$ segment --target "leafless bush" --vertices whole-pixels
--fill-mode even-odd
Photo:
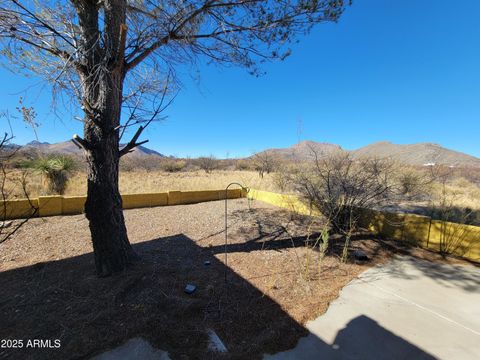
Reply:
[[[281,172],[278,172],[273,175],[272,179],[275,186],[280,192],[284,193],[288,191],[289,185],[289,178],[283,175],[285,174]]]
[[[250,161],[243,159],[239,159],[235,161],[235,169],[241,171],[249,170],[253,170],[254,168],[253,163]]]
[[[0,207],[0,243],[2,243],[9,239],[15,232],[29,220],[29,218],[35,215],[38,209],[33,204],[30,200],[27,190],[27,172],[25,172],[21,178],[19,185],[22,187],[24,196],[30,204],[30,210],[26,211],[24,219],[13,222],[14,221],[6,221],[9,217],[9,210],[7,206],[7,202],[11,197],[11,189],[7,188],[7,181],[10,175],[10,162],[19,148],[10,144],[10,143],[13,138],[12,131],[9,135],[6,131],[0,139]],[[10,124],[8,114],[2,113],[0,115],[1,121]]]
[[[398,187],[394,174],[394,164],[386,160],[372,159],[365,159],[355,160],[347,152],[341,152],[320,158],[315,154],[314,165],[298,168],[288,176],[293,188],[301,194],[312,207],[316,209],[326,217],[330,223],[333,231],[349,236],[356,227],[360,214],[359,209],[375,207],[387,202],[398,193]]]
[[[427,199],[431,190],[430,186],[434,180],[429,175],[429,174],[410,167],[404,167],[398,166],[395,172],[395,176],[398,188],[398,193],[399,197],[403,200],[422,200]]]
[[[167,159],[162,162],[161,169],[166,172],[174,173],[175,172],[179,172],[185,169],[187,165],[187,163],[185,160]]]
[[[432,215],[437,219],[441,221],[439,228],[440,233],[439,246],[439,252],[443,255],[457,253],[458,255],[462,255],[468,251],[468,246],[464,246],[467,244],[471,246],[473,239],[469,242],[469,237],[473,235],[468,231],[466,227],[459,226],[457,223],[464,224],[466,220],[471,214],[471,212],[465,211],[459,211],[455,207],[448,203],[443,203],[439,206],[433,208],[434,213]]]
[[[430,204],[427,214],[433,219],[441,221],[440,229],[440,235],[439,250],[442,255],[457,253],[462,250],[467,251],[468,249],[464,246],[468,239],[467,238],[471,235],[465,227],[459,226],[454,223],[463,224],[475,224],[479,213],[467,207],[464,208],[456,206],[458,194],[447,185],[455,175],[453,169],[442,167],[434,167],[430,170],[440,189],[432,193]]]
[[[458,213],[455,208],[447,204],[441,206],[434,209],[435,213],[434,216],[439,220],[441,220],[439,228],[440,233],[439,246],[439,252],[444,255],[456,253],[459,255],[463,255],[470,248],[465,245],[471,245],[473,241],[468,241],[470,236],[472,235],[467,228],[460,226],[456,222],[464,223],[466,218],[470,217],[470,213],[466,212]]]
[[[218,160],[212,155],[208,156],[199,157],[196,161],[199,167],[207,173],[209,173],[214,170],[218,167]]]
[[[157,171],[162,169],[164,159],[160,157],[152,156],[137,156],[133,155],[133,156],[129,155],[122,157],[120,163],[120,167],[121,171],[135,171],[139,170],[150,171]]]
[[[267,151],[265,151],[258,153],[254,154],[253,159],[252,158],[254,168],[259,174],[262,179],[265,173],[269,174],[274,171],[277,167],[277,162],[274,156]]]

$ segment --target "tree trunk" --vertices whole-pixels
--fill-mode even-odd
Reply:
[[[86,101],[95,106],[86,106],[91,109],[86,111],[87,117],[84,130],[86,142],[89,148],[87,152],[88,174],[87,178],[88,184],[87,200],[85,206],[85,212],[89,223],[95,258],[96,271],[99,276],[106,276],[123,270],[137,258],[129,242],[122,209],[122,201],[119,191],[118,181],[119,167],[119,132],[116,128],[120,122],[123,76],[121,71],[107,71],[98,72],[95,82],[86,87]]]
[[[88,190],[85,211],[89,224],[94,251],[96,271],[99,276],[106,276],[124,270],[136,257],[129,242],[122,209],[122,200],[119,192],[118,183],[119,160],[118,153],[118,137],[111,136],[107,137],[98,136],[98,142],[87,156],[88,168]],[[94,129],[89,129],[87,139],[93,139],[98,134]]]
[[[96,1],[79,2],[77,8],[80,28],[82,32],[80,45],[82,57],[80,66],[78,70],[82,88],[83,108],[85,113],[84,142],[88,167],[88,189],[85,211],[89,224],[94,252],[96,269],[98,276],[105,276],[124,270],[136,257],[128,239],[122,208],[122,202],[118,185],[119,161],[119,130],[122,102],[123,84],[125,76],[124,61],[124,50],[126,38],[126,0],[103,0],[103,33],[98,28],[99,13]]]

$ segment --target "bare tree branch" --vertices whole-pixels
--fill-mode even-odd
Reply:
[[[136,147],[148,142],[148,140],[147,140],[137,143],[138,138],[141,134],[145,127],[141,126],[140,126],[135,134],[132,138],[123,149],[120,150],[119,155],[120,157],[130,152]]]

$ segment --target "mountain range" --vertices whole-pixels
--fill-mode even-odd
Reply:
[[[476,167],[480,168],[480,158],[457,151],[445,148],[437,144],[431,143],[397,144],[385,141],[370,144],[359,149],[348,151],[355,157],[367,157],[388,158],[405,164],[417,166],[432,164],[439,164],[451,166],[472,167]],[[302,141],[288,148],[280,148],[268,149],[258,153],[260,155],[265,153],[287,161],[307,161],[313,159],[315,153],[320,157],[339,151],[346,151],[339,145],[328,143],[309,141]],[[51,144],[46,142],[33,141],[22,147],[21,151],[26,154],[31,153],[60,153],[72,155],[81,155],[83,151],[70,141],[55,143]],[[133,158],[162,158],[166,156],[145,146],[137,146],[132,153],[126,155]]]
[[[480,158],[450,149],[445,148],[437,144],[432,143],[396,144],[387,141],[383,141],[370,144],[359,149],[348,151],[354,158],[366,157],[387,158],[406,164],[416,166],[422,166],[434,164],[438,164],[450,166],[471,167],[480,167]],[[257,154],[268,154],[289,161],[306,161],[314,158],[315,154],[319,157],[327,155],[337,151],[346,151],[340,146],[335,144],[310,141],[302,141],[288,148],[272,149],[267,149]]]
[[[77,147],[72,141],[68,141],[56,143],[51,144],[51,143],[45,142],[33,141],[28,143],[20,149],[23,153],[38,152],[48,154],[55,153],[71,155],[82,155],[83,150]],[[163,155],[156,151],[140,145],[134,148],[132,152],[126,155],[130,157],[148,157],[152,156],[157,157],[166,157]],[[126,145],[121,143],[120,148]]]

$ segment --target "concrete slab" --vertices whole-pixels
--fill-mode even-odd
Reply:
[[[325,314],[307,324],[310,335],[301,339],[294,349],[273,355],[267,355],[264,359],[435,359],[480,359],[480,269],[470,266],[437,264],[405,256],[396,258],[388,264],[370,269],[346,286],[342,291],[338,299],[333,302]]]
[[[158,350],[151,346],[149,342],[142,338],[134,338],[129,340],[122,345],[112,350],[103,353],[90,359],[93,360],[171,360],[166,351]]]

